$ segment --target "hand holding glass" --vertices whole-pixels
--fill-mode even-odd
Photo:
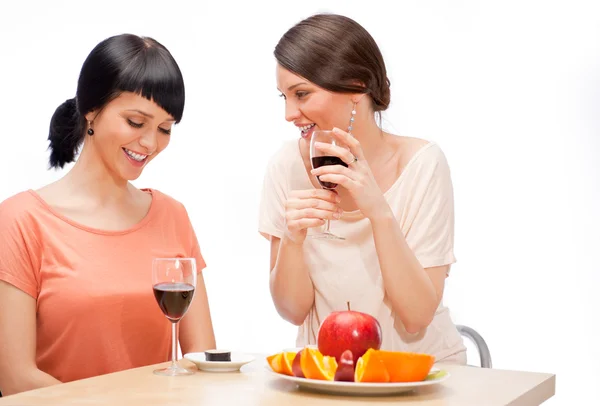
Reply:
[[[315,146],[315,142],[326,143],[336,145],[336,142],[332,131],[319,130],[315,130],[312,134],[310,142],[310,155],[312,168],[315,169],[322,166],[329,165],[341,165],[346,167],[348,166],[340,157],[329,155],[325,152],[318,150]],[[336,235],[330,232],[330,220],[326,219],[326,229],[321,233],[312,235],[313,238],[345,240],[345,238]],[[317,179],[323,189],[334,190],[338,185],[335,183],[323,181],[317,175]]]

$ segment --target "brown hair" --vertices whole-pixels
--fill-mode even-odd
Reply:
[[[329,91],[344,93],[367,93],[371,98],[374,113],[388,109],[390,101],[390,82],[387,76],[384,60],[377,44],[368,32],[357,22],[347,17],[334,14],[316,14],[296,24],[283,35],[275,48],[274,54],[279,64],[286,69]]]

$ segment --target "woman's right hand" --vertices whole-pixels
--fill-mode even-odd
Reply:
[[[312,189],[308,190],[302,190],[292,191],[285,205],[286,237],[295,243],[303,243],[306,237],[308,228],[324,226],[325,220],[337,219],[341,217],[342,211],[338,205],[340,198],[335,192],[323,189]]]

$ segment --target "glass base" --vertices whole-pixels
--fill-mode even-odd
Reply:
[[[321,232],[323,233],[309,235],[311,238],[318,239],[338,240],[345,240],[345,238],[333,234],[329,232]]]
[[[179,366],[176,364],[172,364],[172,365],[166,368],[155,370],[153,372],[154,374],[164,376],[178,376],[193,375],[195,371],[191,371]]]

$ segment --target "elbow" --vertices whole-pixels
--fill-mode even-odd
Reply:
[[[306,318],[306,315],[299,314],[299,312],[280,306],[276,306],[277,311],[280,316],[286,321],[296,326],[301,326],[304,322]]]
[[[435,314],[435,310],[430,312],[431,311],[424,312],[420,314],[407,315],[401,319],[405,329],[409,334],[418,334],[424,330],[430,325],[433,320]]]
[[[407,332],[412,335],[413,334],[417,334],[424,330],[428,325],[429,324],[418,323],[412,322],[410,323],[405,323],[404,325]]]
[[[289,317],[291,318],[287,318],[286,320],[295,326],[299,327],[300,326],[304,323],[305,318],[297,317]]]

